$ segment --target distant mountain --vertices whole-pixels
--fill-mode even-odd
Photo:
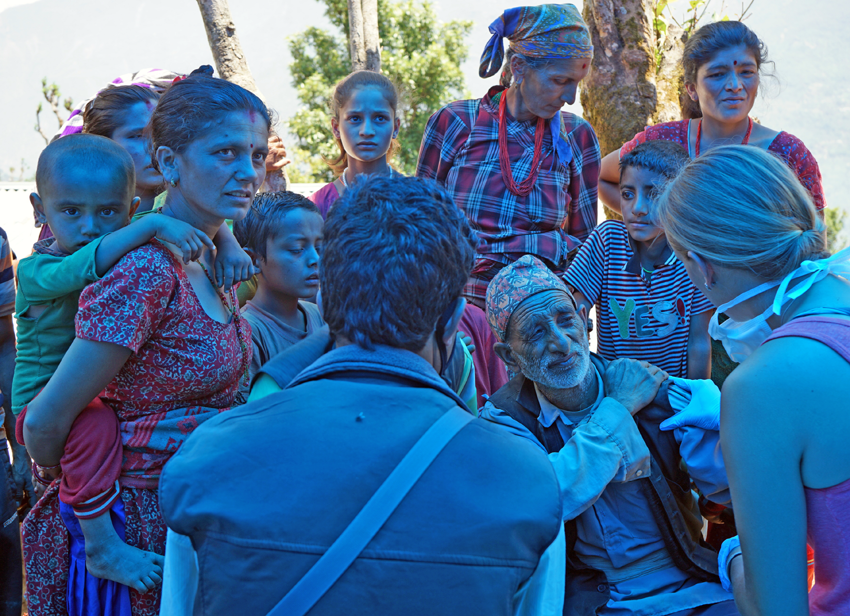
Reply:
[[[160,67],[187,72],[212,60],[195,0],[40,0],[0,12],[0,101],[4,121],[0,125],[0,170],[6,171],[24,158],[32,171],[44,142],[33,129],[35,109],[40,99],[40,81],[43,76],[59,84],[64,95],[80,100],[90,96],[117,75],[142,67]],[[767,126],[792,133],[803,139],[821,164],[830,206],[849,206],[838,186],[842,179],[850,176],[850,155],[847,150],[850,133],[850,82],[846,79],[842,60],[850,50],[843,30],[850,21],[850,3],[845,0],[756,0],[748,23],[767,43],[779,78],[779,88],[767,84],[767,96],[758,102],[754,113]],[[230,0],[232,14],[257,84],[283,120],[292,115],[298,103],[288,70],[289,54],[285,38],[312,25],[329,26],[320,4],[313,0]],[[485,83],[477,77],[478,58],[489,35],[486,28],[510,3],[487,0],[436,1],[438,15],[442,20],[467,19],[476,23],[469,40],[470,58],[464,67],[469,90],[480,96],[492,80]],[[42,122],[51,133],[56,125],[48,110],[42,113]]]

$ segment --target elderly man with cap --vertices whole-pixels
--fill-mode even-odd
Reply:
[[[564,615],[703,616],[738,615],[732,597],[719,583],[716,554],[701,541],[702,524],[691,489],[691,481],[713,502],[729,503],[728,482],[719,449],[719,432],[683,425],[677,412],[701,400],[698,382],[676,379],[674,384],[656,366],[624,358],[609,362],[590,352],[584,309],[579,310],[563,282],[541,262],[529,254],[497,273],[487,291],[487,317],[498,340],[494,350],[517,376],[490,398],[481,416],[533,442],[548,452],[560,484],[567,542],[567,576]]]
[[[589,31],[578,10],[571,3],[511,8],[490,25],[491,38],[483,52],[479,74],[489,78],[502,68],[501,85],[492,87],[482,99],[454,101],[431,116],[423,135],[416,175],[436,180],[446,186],[483,241],[464,295],[469,301],[484,309],[487,284],[499,270],[525,254],[534,254],[556,272],[565,271],[569,256],[597,225],[597,190],[601,155],[596,135],[588,123],[574,114],[560,111],[564,104],[574,104],[579,83],[588,73],[593,52]],[[503,37],[511,43],[506,57],[503,47]]]

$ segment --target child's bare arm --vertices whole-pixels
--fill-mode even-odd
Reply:
[[[712,309],[692,316],[690,321],[687,352],[687,379],[708,379],[711,375],[711,341],[708,331],[709,322],[713,314]]]
[[[160,214],[148,214],[137,221],[104,237],[95,255],[96,275],[102,276],[130,251],[143,245],[155,237],[160,240],[174,245],[182,252],[184,264],[199,258],[205,247],[211,250],[215,249],[212,240],[201,231],[182,221]]]
[[[222,224],[213,240],[217,249],[215,264],[215,270],[216,284],[227,290],[235,283],[248,280],[260,271],[254,265],[252,259],[241,247],[226,224]]]

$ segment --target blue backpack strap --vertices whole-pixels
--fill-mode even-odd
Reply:
[[[270,612],[268,616],[302,616],[310,610],[344,573],[377,533],[407,494],[443,449],[466,424],[473,419],[472,415],[453,405],[447,412],[428,429],[401,461],[350,524],[324,554]]]

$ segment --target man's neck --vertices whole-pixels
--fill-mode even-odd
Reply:
[[[580,411],[593,405],[599,395],[599,381],[596,368],[591,360],[590,366],[582,382],[573,388],[563,389],[552,389],[537,383],[538,390],[556,407],[564,411],[573,412]]]
[[[251,301],[256,307],[274,316],[287,325],[301,331],[306,331],[306,321],[304,316],[299,308],[299,302],[298,298],[286,295],[275,294],[260,285]]]

